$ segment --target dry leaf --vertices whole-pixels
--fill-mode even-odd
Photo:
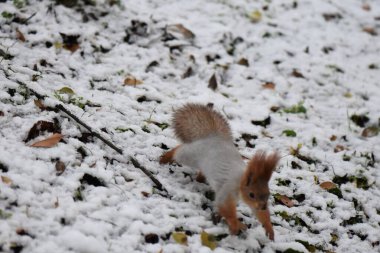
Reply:
[[[269,89],[274,90],[275,88],[275,84],[272,82],[267,82],[261,86],[265,89]]]
[[[329,190],[337,188],[336,184],[332,183],[334,182],[327,181],[322,183],[321,182],[320,187],[326,190]]]
[[[204,231],[202,231],[201,236],[201,242],[203,246],[207,246],[208,247],[212,250],[214,250],[217,246],[216,240],[214,236]]]
[[[46,139],[41,141],[39,141],[31,145],[31,147],[38,147],[49,148],[55,146],[63,137],[63,135],[58,133],[55,133]]]
[[[209,88],[215,91],[216,90],[218,85],[215,73],[214,73],[210,79],[209,80],[208,88]]]
[[[363,31],[373,36],[376,36],[377,34],[376,30],[372,27],[365,27],[364,26]]]
[[[145,197],[149,197],[149,193],[144,191],[142,191],[141,194]]]
[[[338,138],[337,137],[336,135],[332,135],[330,138],[330,141],[334,141]]]
[[[193,75],[193,71],[192,67],[188,67],[186,71],[182,76],[182,80],[183,79],[187,78]]]
[[[362,9],[366,11],[370,11],[371,9],[370,5],[368,3],[364,3],[362,6]]]
[[[187,39],[191,39],[195,38],[195,34],[191,31],[185,27],[181,24],[175,24],[168,27],[168,28],[174,32],[176,32],[176,31],[180,33]]]
[[[183,245],[187,245],[187,235],[185,233],[181,232],[173,232],[172,235],[173,239],[178,243]]]
[[[27,41],[26,40],[25,37],[21,31],[17,28],[16,29],[16,35],[17,39],[23,42]]]
[[[41,100],[34,100],[34,103],[39,109],[44,110],[47,108],[45,106]]]
[[[8,177],[4,176],[1,176],[1,178],[2,182],[8,185],[11,185],[12,184],[12,180]]]
[[[124,81],[124,85],[133,86],[134,86],[144,83],[140,80],[139,80],[132,76],[127,76],[127,77]]]
[[[334,152],[337,153],[342,151],[345,150],[345,147],[341,145],[337,145],[334,149]]]
[[[26,142],[27,142],[35,138],[40,135],[45,131],[50,132],[56,132],[56,133],[60,132],[60,128],[58,124],[58,123],[46,121],[42,121],[42,120],[34,124],[32,128],[30,129],[27,138],[23,141]]]
[[[362,131],[362,136],[365,137],[373,137],[379,134],[380,130],[380,128],[379,128],[375,126],[371,126],[366,128]]]
[[[241,58],[237,63],[237,64],[242,65],[248,67],[249,67],[249,63],[247,59],[245,58]]]
[[[293,70],[291,74],[293,77],[300,78],[305,78],[302,73],[301,74],[298,70],[294,69]]]
[[[288,207],[293,207],[294,205],[293,201],[286,196],[284,195],[280,195],[279,197],[279,201],[280,201],[285,205]]]
[[[64,172],[66,167],[65,168],[65,164],[61,161],[57,161],[55,165],[56,173],[57,176],[61,175]]]
[[[254,23],[256,23],[260,21],[262,19],[262,15],[260,11],[258,10],[254,10],[256,11],[252,11],[249,15],[250,20]]]

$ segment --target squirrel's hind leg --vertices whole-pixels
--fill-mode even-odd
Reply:
[[[221,216],[224,217],[229,227],[230,233],[234,235],[236,235],[242,230],[246,230],[247,226],[239,221],[237,218],[236,207],[236,203],[235,199],[231,196],[226,197],[226,201],[218,206],[218,211]]]
[[[176,150],[182,145],[179,145],[174,148],[170,150],[169,151],[164,153],[160,158],[159,163],[162,164],[166,164],[174,162],[174,157]]]

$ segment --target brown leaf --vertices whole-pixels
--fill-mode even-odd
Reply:
[[[322,183],[321,182],[320,187],[326,190],[330,190],[336,188],[337,188],[336,184],[332,183],[334,182],[327,181]]]
[[[302,73],[301,74],[298,70],[294,69],[293,70],[291,74],[293,77],[300,78],[305,78]]]
[[[60,128],[58,125],[58,123],[46,121],[42,121],[42,120],[34,124],[32,128],[30,130],[27,137],[24,141],[25,142],[27,142],[39,136],[45,131],[50,132],[54,132],[58,133],[60,132]]]
[[[248,67],[249,67],[249,63],[247,59],[245,58],[241,58],[237,63],[237,64],[242,65]]]
[[[370,5],[368,3],[364,3],[362,6],[362,9],[366,11],[370,11],[371,9]]]
[[[218,85],[215,73],[214,73],[209,80],[208,88],[209,88],[215,91],[217,89]]]
[[[294,202],[291,199],[284,195],[278,194],[276,197],[276,199],[282,203],[286,206],[288,207],[292,207],[294,206]]]
[[[330,141],[334,141],[338,138],[337,137],[336,135],[332,135],[330,138]]]
[[[261,86],[265,89],[269,89],[274,90],[275,88],[275,84],[272,82],[267,82],[265,83]]]
[[[141,194],[145,197],[149,197],[149,193],[144,191],[142,191]]]
[[[326,22],[327,21],[334,20],[334,19],[337,20],[341,19],[342,17],[340,13],[324,13],[323,16]]]
[[[337,145],[334,149],[334,152],[337,153],[342,151],[345,150],[345,147],[341,145]]]
[[[194,38],[195,36],[195,34],[191,31],[185,27],[181,24],[174,24],[176,25],[172,25],[177,28],[177,29],[185,38],[190,39]]]
[[[366,128],[362,131],[362,136],[365,137],[373,137],[378,135],[380,131],[380,128],[379,128],[375,126],[371,126]]]
[[[63,162],[58,160],[55,165],[56,173],[57,176],[61,175],[65,170],[66,167],[64,163]]]
[[[130,75],[124,80],[124,85],[133,86],[135,86],[143,83],[142,81],[137,79],[134,77]]]
[[[21,31],[17,28],[16,29],[16,35],[17,39],[23,42],[27,41],[26,40],[25,37]]]
[[[34,104],[40,109],[42,110],[42,111],[46,109],[46,108],[42,101],[40,100],[34,100]]]
[[[38,147],[49,148],[55,146],[63,137],[63,135],[59,133],[55,133],[46,139],[41,141],[39,141],[31,145],[31,147]]]
[[[377,34],[376,30],[374,29],[376,28],[370,27],[365,27],[364,26],[363,31],[373,36],[376,36]]]
[[[63,48],[72,52],[73,54],[78,48],[79,50],[80,44],[79,46],[78,40],[80,36],[81,35],[69,35],[62,33],[59,34],[61,35],[63,42]]]
[[[8,185],[11,185],[12,184],[12,180],[8,177],[4,176],[1,176],[1,178],[2,182]]]
[[[193,71],[192,67],[188,67],[188,68],[184,74],[182,75],[182,79],[188,78],[189,77],[193,75]]]

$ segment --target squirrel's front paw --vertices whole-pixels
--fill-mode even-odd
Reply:
[[[268,225],[266,226],[265,227],[266,234],[270,240],[274,241],[274,232],[271,224],[270,226]]]
[[[237,235],[240,233],[238,232],[243,232],[243,231],[247,230],[247,226],[238,220],[236,220],[238,221],[233,224],[229,225],[229,229],[231,234],[233,235]]]

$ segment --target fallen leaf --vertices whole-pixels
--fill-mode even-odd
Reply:
[[[345,150],[345,147],[341,145],[337,145],[334,149],[334,152],[337,153]]]
[[[64,87],[56,91],[59,93],[62,94],[74,95],[76,93],[69,87]]]
[[[182,245],[187,245],[187,235],[185,233],[181,232],[173,232],[172,235],[172,239],[173,237],[174,241]]]
[[[274,196],[276,200],[280,201],[281,203],[288,207],[292,207],[294,206],[294,202],[291,199],[284,195],[279,194],[275,194],[275,196]]]
[[[175,24],[174,26],[177,28],[180,33],[182,33],[185,38],[190,39],[191,39],[195,37],[195,34],[191,31],[185,27],[181,24]]]
[[[215,73],[214,73],[209,80],[208,88],[209,88],[215,91],[217,89],[218,85]]]
[[[334,141],[338,138],[337,137],[336,135],[332,135],[330,138],[330,141]]]
[[[129,76],[128,75],[124,81],[124,85],[133,86],[139,85],[143,83],[142,81],[137,79],[134,77],[130,75]]]
[[[149,193],[145,191],[142,191],[141,194],[145,197],[149,197]]]
[[[373,36],[376,36],[377,34],[376,30],[374,29],[376,28],[370,27],[365,27],[364,26],[363,31]]]
[[[31,145],[31,147],[38,147],[49,148],[55,146],[63,137],[63,135],[59,133],[55,133],[46,139],[41,141],[39,141]]]
[[[327,21],[334,20],[334,19],[337,20],[341,19],[342,17],[340,13],[324,13],[323,16],[326,22]]]
[[[288,129],[284,130],[283,130],[282,134],[284,134],[288,137],[296,137],[297,135],[297,134],[294,130]]]
[[[370,11],[371,9],[370,5],[368,3],[364,3],[362,6],[362,9],[366,11]]]
[[[253,11],[249,14],[249,18],[251,21],[251,22],[255,23],[259,22],[262,18],[262,15],[260,11],[259,10],[255,10]]]
[[[62,33],[59,34],[61,35],[63,42],[63,48],[72,52],[73,53],[80,47],[78,41],[78,37],[79,39],[80,35],[69,35]]]
[[[269,89],[274,90],[275,88],[275,84],[272,82],[267,82],[265,83],[261,86],[265,89]]]
[[[30,129],[27,138],[23,141],[26,142],[27,142],[39,136],[45,131],[55,133],[53,132],[58,133],[60,132],[60,128],[57,122],[42,121],[42,120],[34,124],[32,128]]]
[[[322,183],[321,182],[320,187],[326,190],[329,190],[337,188],[336,184],[332,183],[334,182],[327,181]]]
[[[54,207],[57,208],[59,207],[59,200],[57,196],[55,203],[54,201]]]
[[[44,110],[47,108],[45,106],[41,100],[34,100],[34,103],[39,109]]]
[[[182,76],[182,80],[183,79],[187,78],[193,75],[193,71],[192,67],[188,67],[186,71]]]
[[[66,167],[64,163],[63,162],[58,160],[55,165],[56,173],[57,176],[61,175],[65,170]]]
[[[12,180],[8,177],[4,176],[1,176],[1,178],[2,182],[8,185],[11,185],[12,184]]]
[[[207,246],[208,247],[212,250],[214,250],[217,246],[216,240],[214,236],[204,231],[202,231],[201,236],[201,242],[203,246]]]
[[[25,37],[21,31],[17,28],[16,29],[16,35],[17,39],[23,42],[27,41],[26,40]]]
[[[0,117],[4,116],[5,115],[3,111],[0,111]]]
[[[302,73],[301,74],[298,70],[294,69],[293,70],[291,74],[293,77],[300,78],[305,78]]]
[[[362,131],[362,136],[365,137],[373,137],[378,135],[380,131],[380,128],[375,126],[371,126],[366,128]]]
[[[248,67],[249,67],[249,63],[247,59],[245,58],[241,58],[237,63],[237,64],[242,65]]]

